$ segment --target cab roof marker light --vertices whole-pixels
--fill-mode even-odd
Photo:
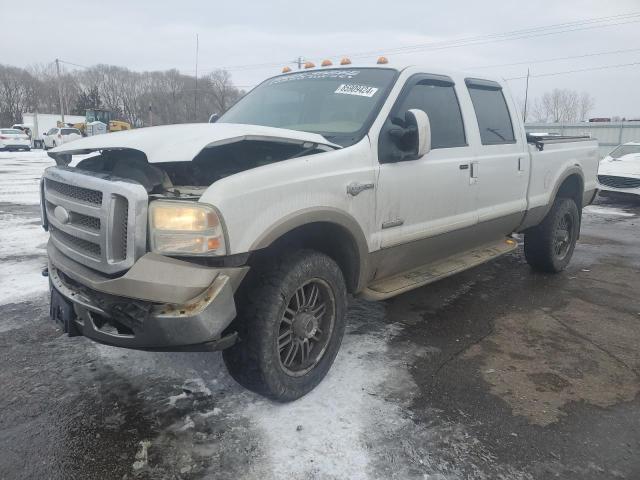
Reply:
[[[288,73],[292,71],[292,69],[288,66],[286,66],[282,68],[282,73]]]
[[[315,67],[315,64],[312,62],[308,61],[304,64],[304,68],[306,69],[313,68]]]
[[[388,64],[389,62],[389,60],[384,56],[380,56],[377,60],[377,64]]]
[[[321,66],[324,67],[332,66],[333,64],[330,59],[326,59],[322,61]]]
[[[349,58],[345,57],[343,57],[340,62],[340,65],[349,65],[351,64],[351,60]]]

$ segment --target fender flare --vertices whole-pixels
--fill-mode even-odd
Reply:
[[[572,175],[577,175],[582,183],[583,191],[580,195],[581,203],[583,198],[584,188],[584,174],[580,165],[574,164],[564,170],[556,182],[553,189],[548,203],[542,207],[537,207],[533,211],[529,210],[526,214],[516,231],[522,231],[537,225],[544,219],[551,209],[557,197],[561,185]]]
[[[341,210],[331,207],[312,207],[293,212],[282,218],[265,230],[253,243],[250,248],[251,251],[267,248],[288,233],[300,227],[315,223],[328,223],[336,225],[345,230],[352,239],[358,253],[358,269],[355,290],[360,290],[365,283],[368,272],[368,263],[369,251],[366,237],[360,225],[355,218]]]

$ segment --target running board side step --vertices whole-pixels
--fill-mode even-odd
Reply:
[[[369,300],[383,300],[420,287],[465,270],[469,269],[517,249],[517,241],[511,238],[505,238],[433,263],[421,266],[403,273],[375,281],[365,288],[359,296]]]

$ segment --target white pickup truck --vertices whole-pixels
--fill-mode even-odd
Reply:
[[[50,232],[48,273],[51,285],[51,315],[71,335],[84,335],[104,344],[148,350],[222,350],[230,374],[245,387],[282,402],[296,399],[313,389],[327,373],[342,343],[348,294],[375,300],[386,299],[490,260],[518,247],[512,233],[523,232],[525,258],[537,271],[560,272],[569,263],[580,228],[581,210],[596,196],[597,143],[585,137],[528,137],[505,85],[495,79],[415,67],[349,67],[321,68],[280,75],[263,82],[214,123],[154,127],[82,139],[49,151],[58,165],[45,171],[42,184],[43,225]],[[78,162],[72,156],[95,154]]]

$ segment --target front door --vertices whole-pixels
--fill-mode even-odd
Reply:
[[[376,278],[381,278],[410,269],[467,249],[469,243],[468,232],[477,222],[475,203],[476,189],[470,175],[475,154],[467,142],[465,125],[454,83],[451,78],[438,75],[418,74],[409,79],[392,110],[379,139],[378,150],[380,168],[377,192],[377,226],[380,236]],[[421,158],[403,161],[394,161],[388,154],[393,148],[393,140],[386,130],[390,123],[400,123],[409,109],[421,109],[430,117],[432,150]]]

